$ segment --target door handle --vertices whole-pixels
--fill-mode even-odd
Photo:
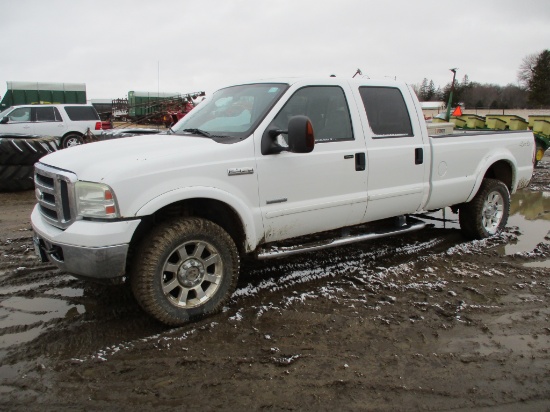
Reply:
[[[415,163],[416,165],[421,164],[423,164],[423,149],[421,148],[416,148],[415,151]]]
[[[366,169],[366,157],[364,152],[360,152],[355,154],[355,170],[358,171],[365,171]]]

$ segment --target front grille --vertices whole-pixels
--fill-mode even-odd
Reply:
[[[77,179],[76,174],[48,166],[41,163],[35,163],[35,179],[36,195],[40,212],[45,219],[51,224],[59,228],[64,229],[70,225],[76,218],[76,209],[74,201],[74,185]]]

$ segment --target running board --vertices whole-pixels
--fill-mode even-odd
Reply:
[[[398,234],[403,234],[422,229],[427,225],[424,221],[408,217],[409,223],[404,223],[403,225],[384,230],[367,233],[346,236],[293,246],[272,246],[264,248],[260,248],[257,253],[257,258],[261,260],[281,257],[293,255],[306,252],[310,252],[333,247],[341,246],[363,241],[386,237]]]

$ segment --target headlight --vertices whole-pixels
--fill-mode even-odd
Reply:
[[[104,218],[115,218],[119,217],[119,212],[115,196],[113,190],[108,186],[104,184],[78,181],[75,185],[77,211],[78,215],[85,217]]]

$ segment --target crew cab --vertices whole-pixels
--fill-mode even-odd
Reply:
[[[0,113],[0,133],[9,134],[20,133],[47,136],[59,137],[61,149],[78,145],[84,143],[84,137],[89,129],[93,133],[101,133],[102,123],[94,106],[82,104],[46,104],[44,105],[22,105],[10,107]]]
[[[165,134],[99,142],[44,156],[35,166],[37,204],[31,215],[36,249],[41,258],[76,276],[99,280],[128,279],[138,302],[150,315],[169,325],[180,325],[193,318],[220,310],[234,292],[242,258],[268,259],[417,230],[426,225],[413,215],[450,206],[459,216],[460,227],[467,238],[483,238],[497,234],[507,223],[511,193],[529,184],[533,170],[534,138],[531,132],[470,133],[429,136],[419,102],[409,85],[396,82],[355,79],[326,78],[322,79],[285,79],[241,84],[217,90]]]

